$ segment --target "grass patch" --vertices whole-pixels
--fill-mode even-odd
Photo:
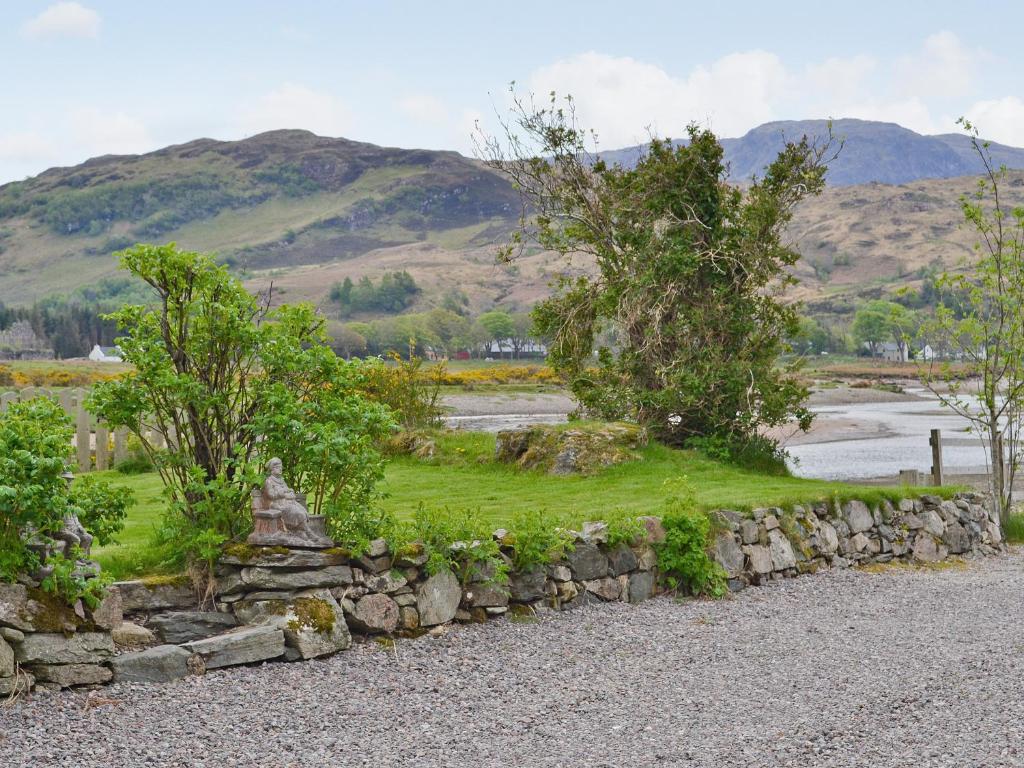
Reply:
[[[496,528],[507,524],[519,513],[538,511],[556,516],[561,520],[606,519],[615,512],[639,515],[661,513],[665,499],[671,497],[673,481],[685,476],[696,490],[697,503],[704,509],[725,508],[744,511],[763,506],[789,507],[829,499],[859,499],[870,505],[928,493],[949,497],[961,489],[861,486],[843,483],[763,474],[719,462],[692,451],[677,450],[654,444],[638,449],[639,460],[599,470],[590,476],[557,477],[537,471],[526,471],[494,462],[495,435],[476,432],[443,432],[436,434],[436,454],[428,460],[400,455],[389,462],[381,488],[386,495],[381,505],[401,519],[410,519],[421,504],[430,509],[471,510]],[[152,544],[164,503],[160,478],[154,473],[127,476],[114,472],[101,473],[110,483],[132,487],[138,503],[130,511],[118,544],[95,548],[94,554],[105,570],[120,579],[165,572],[162,554]],[[1020,530],[1024,541],[1024,516],[1020,516]]]
[[[1017,513],[1010,515],[1005,525],[1003,532],[1008,542],[1016,544],[1024,543],[1024,513]]]

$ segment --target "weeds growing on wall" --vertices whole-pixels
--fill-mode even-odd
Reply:
[[[694,489],[684,478],[676,482],[661,514],[661,519],[666,535],[665,541],[657,545],[658,565],[662,578],[670,589],[681,589],[691,594],[719,597],[726,593],[726,576],[723,569],[707,554],[713,529],[711,519],[707,513],[698,509]]]

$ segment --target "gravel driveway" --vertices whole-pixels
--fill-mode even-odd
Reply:
[[[454,629],[442,637],[400,642],[392,651],[370,642],[324,661],[227,670],[165,686],[113,686],[96,693],[119,703],[87,707],[85,692],[37,696],[0,713],[0,765],[27,766],[391,766],[800,766],[1024,766],[1024,600],[1024,555],[1017,553],[940,571],[837,572],[752,588],[730,601],[678,603],[663,597],[638,606],[598,605],[522,623],[503,621]]]

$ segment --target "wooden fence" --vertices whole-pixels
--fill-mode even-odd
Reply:
[[[85,410],[83,404],[89,390],[81,388],[72,388],[52,390],[42,388],[30,387],[21,390],[9,391],[0,394],[0,413],[6,410],[9,404],[42,396],[50,397],[60,404],[71,417],[75,426],[75,437],[74,441],[77,467],[79,472],[108,469],[127,458],[127,430],[122,427],[112,431]],[[166,445],[166,439],[154,433],[150,440],[157,445]]]

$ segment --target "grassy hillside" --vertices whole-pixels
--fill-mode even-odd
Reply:
[[[423,289],[414,311],[434,304],[442,293],[456,286],[470,297],[473,312],[499,305],[523,310],[545,295],[556,276],[588,269],[586,259],[568,263],[544,253],[529,253],[511,266],[496,265],[493,248],[516,226],[520,198],[507,181],[480,164],[455,153],[385,148],[298,131],[276,131],[236,142],[200,140],[145,155],[100,157],[73,168],[53,169],[32,179],[0,187],[0,302],[17,305],[93,283],[117,270],[111,252],[137,241],[177,242],[182,246],[216,252],[256,289],[273,283],[279,299],[324,302],[333,282],[405,268]],[[878,183],[829,187],[821,197],[803,203],[789,232],[805,259],[796,268],[802,284],[790,295],[808,302],[817,314],[844,313],[860,298],[877,296],[920,281],[926,271],[954,267],[969,254],[974,235],[960,228],[959,196],[974,189],[971,176],[887,185]],[[1024,204],[1024,172],[1012,171],[1005,190],[1010,204]],[[760,139],[744,163],[756,163],[781,123],[750,132]],[[964,154],[955,137],[929,137],[929,147]],[[997,147],[1000,159],[1013,159],[1019,150]],[[892,154],[874,160],[879,174]],[[924,171],[906,162],[901,173]],[[871,154],[848,144],[862,160]]]

